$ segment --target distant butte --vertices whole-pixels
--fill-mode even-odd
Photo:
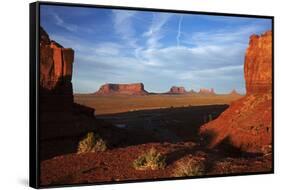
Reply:
[[[123,84],[118,84],[108,83],[103,85],[102,85],[97,92],[93,93],[96,95],[147,95],[148,93],[144,88],[144,87],[143,83],[139,83]]]
[[[239,95],[237,96],[242,95],[240,94],[234,89],[228,94],[234,96]]]
[[[185,87],[181,86],[172,86],[168,92],[159,93],[149,92],[145,90],[144,85],[143,83],[129,83],[125,84],[112,83],[108,83],[101,85],[101,86],[98,91],[97,91],[92,94],[101,96],[112,95],[146,95],[161,94],[180,95],[188,95],[192,94],[197,95],[216,95],[216,94],[213,88],[209,89],[205,88],[201,88],[199,92],[197,92],[192,89],[189,91],[186,90]]]
[[[181,87],[177,86],[172,86],[169,91],[168,93],[171,94],[183,94],[187,93],[187,92],[184,87],[180,86]]]
[[[201,88],[199,92],[199,94],[206,95],[215,95],[215,92],[213,88],[209,89],[205,88]]]

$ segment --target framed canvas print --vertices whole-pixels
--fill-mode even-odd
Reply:
[[[36,188],[80,185],[167,180],[273,173],[274,169],[273,152],[273,120],[273,65],[274,17],[268,16],[169,10],[62,3],[36,2],[30,4],[30,186]]]

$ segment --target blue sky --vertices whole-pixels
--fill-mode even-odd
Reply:
[[[244,55],[251,34],[260,34],[267,30],[271,29],[271,19],[215,16],[187,14],[163,13],[140,11],[134,11],[78,7],[71,7],[47,5],[41,5],[41,25],[53,39],[65,47],[72,47],[75,51],[75,55],[73,75],[73,87],[75,93],[87,93],[96,91],[103,83],[128,83],[143,82],[146,90],[154,92],[167,92],[171,86],[183,86],[188,90],[192,89],[197,90],[201,88],[214,88],[217,93],[227,93],[234,89],[245,94],[245,89],[243,73]]]

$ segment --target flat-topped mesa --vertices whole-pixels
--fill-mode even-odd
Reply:
[[[187,93],[187,92],[184,87],[180,86],[172,86],[169,91],[168,93],[173,94],[183,94]]]
[[[147,95],[148,93],[144,88],[144,87],[143,83],[139,83],[123,84],[118,84],[108,83],[103,85],[102,85],[98,91],[93,94],[98,95]]]
[[[256,93],[271,93],[272,89],[272,31],[268,31],[263,34],[259,36],[257,35],[252,35],[250,38],[249,45],[246,51],[245,57],[244,72],[246,84],[246,88],[247,94]]]
[[[209,89],[205,88],[201,88],[199,91],[199,94],[206,95],[215,95],[215,92],[213,88]]]
[[[211,148],[223,143],[226,142],[243,151],[250,152],[268,153],[271,149],[272,145],[272,79],[272,31],[268,31],[259,36],[254,34],[250,38],[249,46],[246,52],[244,67],[244,73],[246,84],[246,96],[242,97],[242,98],[231,103],[230,107],[226,110],[216,119],[200,127],[200,134],[207,137],[210,141],[208,145]]]

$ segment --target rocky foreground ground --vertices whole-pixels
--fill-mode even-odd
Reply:
[[[102,123],[105,129],[107,125],[116,124],[123,124],[116,132],[108,136],[107,131],[98,131],[107,142],[114,142],[106,151],[100,152],[93,152],[81,154],[74,153],[55,157],[41,162],[41,179],[42,185],[53,185],[83,183],[92,183],[129,180],[134,180],[179,177],[188,177],[212,175],[219,175],[238,174],[262,172],[270,172],[272,168],[272,159],[271,154],[253,153],[246,153],[230,146],[220,146],[211,149],[207,148],[206,143],[198,134],[198,130],[203,123],[209,121],[204,121],[204,115],[211,115],[214,120],[229,106],[225,105],[218,105],[214,106],[196,106],[185,108],[173,108],[139,111],[115,114],[109,114],[100,116]],[[136,159],[141,155],[149,152],[152,147],[166,157],[166,167],[155,170],[136,170],[133,164]],[[191,176],[186,176],[181,173],[177,174],[178,170],[185,167],[184,163],[191,161],[195,161],[203,165],[202,171]]]
[[[191,159],[200,160],[206,168],[202,176],[211,175],[218,175],[241,174],[264,172],[262,173],[270,172],[272,168],[272,160],[270,155],[241,154],[227,153],[219,149],[207,150],[196,143],[186,141],[188,142],[168,143],[150,143],[109,150],[103,152],[80,154],[72,154],[63,156],[59,156],[41,163],[41,185],[48,185],[70,184],[81,183],[89,183],[117,181],[136,180],[148,179],[167,178],[175,177],[174,173],[181,161]],[[167,165],[164,169],[154,170],[136,170],[132,164],[137,157],[145,152],[149,151],[152,146],[167,157]],[[189,176],[181,176],[185,178]],[[194,177],[201,177],[198,175]]]

